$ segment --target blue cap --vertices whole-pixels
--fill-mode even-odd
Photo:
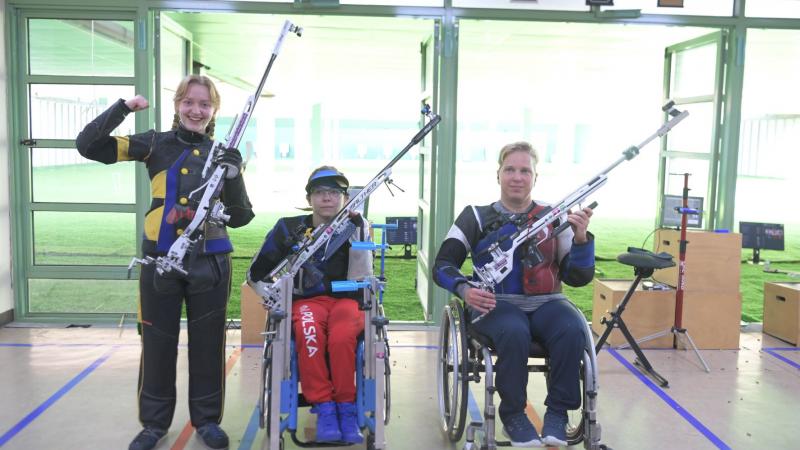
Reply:
[[[313,188],[319,186],[324,186],[342,189],[345,192],[349,186],[349,181],[342,173],[334,169],[324,169],[312,174],[309,178],[306,186],[305,187],[307,194],[310,194]]]

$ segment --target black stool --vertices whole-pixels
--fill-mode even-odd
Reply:
[[[672,255],[663,252],[658,254],[642,249],[629,247],[627,253],[621,254],[616,258],[620,263],[634,267],[634,273],[636,278],[616,310],[610,312],[611,319],[602,318],[601,323],[606,325],[606,329],[597,342],[595,350],[597,354],[614,328],[619,328],[630,346],[634,351],[637,357],[635,364],[644,370],[647,374],[651,376],[663,387],[668,387],[668,381],[656,372],[631,334],[622,318],[626,306],[642,279],[651,276],[656,269],[661,269],[675,266]]]

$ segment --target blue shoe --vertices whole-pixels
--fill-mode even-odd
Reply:
[[[544,447],[537,431],[524,412],[501,418],[504,425],[503,430],[503,434],[509,438],[513,447]]]
[[[229,445],[229,439],[227,435],[217,423],[209,422],[196,428],[196,432],[201,439],[201,440],[208,448],[216,450],[227,449]]]
[[[339,429],[341,430],[342,440],[347,443],[359,443],[363,442],[363,436],[358,425],[357,409],[355,403],[349,402],[345,403],[336,403],[338,413]]]
[[[156,447],[157,445],[167,434],[166,430],[150,427],[145,427],[142,431],[141,430],[129,445],[129,450],[150,450]]]
[[[316,442],[338,442],[342,440],[342,434],[340,430],[337,416],[336,405],[333,401],[320,403],[314,405],[317,415]]]
[[[567,411],[561,411],[548,407],[543,419],[542,440],[547,446],[566,446],[567,444],[566,427],[568,423]]]

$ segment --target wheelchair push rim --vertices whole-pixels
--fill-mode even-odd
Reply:
[[[463,435],[466,417],[468,384],[465,376],[467,372],[467,363],[465,325],[463,321],[463,309],[457,301],[453,301],[443,309],[441,324],[437,372],[437,378],[438,398],[443,430],[451,441],[458,441]]]

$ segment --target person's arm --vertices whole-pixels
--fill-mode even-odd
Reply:
[[[141,161],[146,159],[152,148],[153,138],[155,134],[152,130],[146,133],[131,136],[117,137],[112,137],[110,133],[121,124],[129,113],[148,108],[147,100],[139,95],[127,101],[119,100],[83,128],[76,138],[76,146],[80,154],[89,159],[107,164],[111,164],[121,161],[137,160]]]
[[[466,207],[461,213],[451,228],[436,257],[433,272],[434,281],[440,286],[455,294],[476,311],[481,314],[487,313],[495,307],[496,303],[494,294],[485,290],[473,287],[468,283],[469,279],[459,270],[467,256],[480,237],[481,232],[476,210],[471,207]]]
[[[432,272],[434,282],[438,285],[463,299],[464,291],[467,286],[468,278],[460,270],[470,251],[473,244],[477,241],[480,231],[478,222],[471,207],[466,207],[460,214],[452,226],[440,247],[436,256]]]
[[[348,249],[348,261],[347,280],[362,280],[373,274],[373,263],[374,255],[372,251],[360,250],[354,250],[352,247]],[[356,229],[351,237],[351,241],[368,241],[370,238],[370,226],[369,222],[356,212],[356,216],[351,219],[356,226]]]
[[[252,205],[249,199],[241,171],[237,176],[230,179],[226,179],[222,190],[220,199],[225,206],[226,213],[230,215],[230,220],[225,224],[229,227],[236,228],[246,225],[256,216],[252,210]]]
[[[592,281],[595,269],[594,236],[587,230],[592,211],[589,207],[568,215],[567,220],[572,225],[558,236],[558,254],[563,256],[560,261],[559,268],[560,278],[565,284],[575,287],[581,287]]]
[[[248,272],[248,279],[252,281],[262,281],[276,267],[278,263],[288,255],[291,249],[291,245],[289,241],[290,234],[285,219],[281,218],[267,235],[263,244],[259,251],[254,257]]]

